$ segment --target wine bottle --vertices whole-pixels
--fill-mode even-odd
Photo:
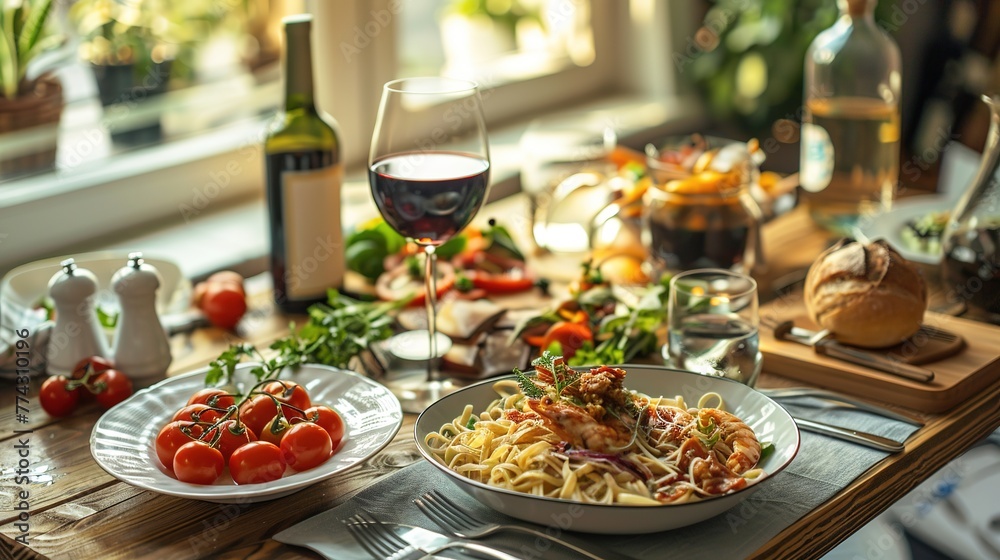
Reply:
[[[266,185],[270,230],[270,264],[275,304],[285,313],[302,313],[315,302],[325,301],[328,289],[342,289],[345,265],[341,210],[341,188],[343,176],[340,142],[335,121],[317,109],[314,99],[311,48],[310,43],[311,15],[287,16],[283,21],[286,37],[284,110],[278,114],[265,142],[266,164]]]

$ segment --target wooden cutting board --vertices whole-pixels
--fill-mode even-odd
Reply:
[[[760,342],[765,371],[837,391],[902,406],[927,413],[938,413],[951,409],[986,387],[1000,382],[1000,327],[931,312],[925,313],[925,324],[955,333],[965,339],[965,347],[952,355],[938,360],[924,361],[923,366],[935,372],[934,380],[929,383],[917,382],[817,354],[813,349],[797,343],[775,339],[771,329],[764,325],[793,319],[797,326],[816,329],[816,325],[811,321],[800,298],[775,301],[761,307]],[[923,348],[913,348],[912,351],[926,355]]]

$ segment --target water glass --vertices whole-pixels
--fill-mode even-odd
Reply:
[[[669,302],[669,329],[668,344],[664,347],[663,356],[668,366],[711,376],[729,378],[752,387],[756,382],[762,366],[758,332],[759,322],[757,288],[755,280],[748,276],[734,271],[719,269],[696,269],[676,275],[670,281]]]
[[[607,157],[616,146],[617,137],[609,117],[594,113],[582,118],[548,117],[537,119],[531,122],[519,141],[522,159],[521,185],[530,202],[531,232],[536,245],[541,249],[558,252],[580,252],[589,250],[590,221],[586,216],[592,216],[607,204],[607,193],[604,187],[606,175],[614,169]]]

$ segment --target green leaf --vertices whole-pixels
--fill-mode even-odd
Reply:
[[[530,378],[518,368],[514,368],[513,372],[520,387],[523,394],[531,398],[541,398],[545,396],[545,392]]]
[[[102,308],[98,306],[96,312],[100,325],[105,328],[110,329],[115,328],[119,315],[118,313],[108,313]]]
[[[460,234],[453,237],[449,240],[435,249],[435,252],[440,259],[450,259],[464,250],[467,244],[467,236],[464,234]]]
[[[758,465],[770,456],[775,452],[775,447],[772,442],[762,442],[761,447],[760,456],[758,460]]]
[[[46,21],[52,6],[52,0],[43,0],[39,3],[33,3],[18,39],[17,48],[19,57],[19,61],[22,66],[26,66],[33,54],[32,52],[36,46],[39,38],[42,34]]]
[[[8,99],[16,98],[20,81],[20,73],[16,48],[13,19],[12,14],[5,13],[2,23],[3,33],[0,37],[0,78],[2,78],[3,94]]]

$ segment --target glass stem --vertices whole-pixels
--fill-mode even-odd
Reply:
[[[436,258],[435,247],[431,245],[425,246],[426,260],[425,281],[426,289],[426,295],[425,299],[428,323],[429,343],[429,356],[427,364],[427,375],[428,381],[434,381],[436,377],[435,372],[436,368],[435,366],[437,357],[436,330]]]

